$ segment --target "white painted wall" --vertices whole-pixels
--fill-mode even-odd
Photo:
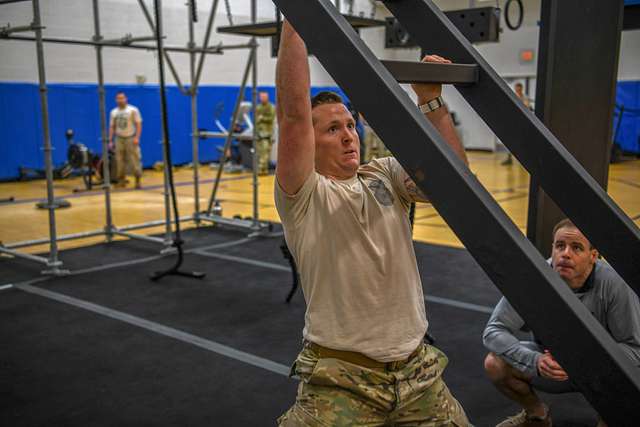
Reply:
[[[477,45],[477,49],[504,78],[535,76],[536,62],[524,65],[518,61],[520,48],[534,48],[537,54],[540,0],[525,0],[525,14],[523,26],[519,31],[509,31],[504,24],[500,43]],[[41,0],[45,36],[88,39],[93,36],[93,24],[91,0]],[[90,47],[47,44],[45,48],[47,79],[51,82],[96,82],[95,51]],[[135,83],[137,75],[144,75],[149,83],[157,82],[156,53],[136,50],[104,49],[105,79],[108,83]],[[105,38],[117,38],[127,33],[150,36],[151,32],[136,0],[100,0],[102,31]],[[38,81],[34,43],[0,40],[0,81]],[[444,91],[447,102],[462,123],[460,130],[468,148],[494,149],[496,141],[490,130],[452,87],[446,87]],[[248,54],[248,50],[234,50],[221,55],[209,55],[206,61],[201,83],[205,85],[238,85]],[[186,45],[188,38],[186,0],[163,0],[164,20],[167,45]],[[623,32],[619,73],[620,80],[640,80],[640,31]],[[416,60],[419,55],[418,49],[392,50],[384,49],[384,28],[362,30],[362,38],[380,58]],[[29,2],[0,6],[0,27],[9,22],[15,26],[31,22],[31,7]],[[270,39],[260,39],[258,84],[274,85],[275,60],[270,57]],[[235,23],[249,22],[250,0],[230,0]],[[312,84],[317,86],[334,85],[333,81],[316,60],[311,58]],[[465,8],[473,4],[477,6],[494,5],[494,1],[438,0],[437,5],[446,10]],[[198,4],[200,21],[196,26],[196,40],[200,45],[204,33],[210,1],[199,0]],[[173,53],[172,57],[184,82],[189,82],[188,54]],[[257,0],[259,20],[274,20],[274,10],[271,0]],[[242,43],[249,40],[245,37],[224,36],[213,32],[212,43]],[[354,11],[368,16],[373,8],[370,0],[355,0]],[[224,1],[220,0],[216,25],[228,25]],[[377,17],[384,17],[389,13],[377,3]],[[530,92],[532,98],[535,93],[535,79]],[[348,8],[348,3],[342,0],[343,11]],[[150,9],[153,2],[145,0]]]
[[[41,5],[45,36],[89,40],[93,35],[93,17],[91,0],[42,0]],[[92,47],[46,44],[45,52],[47,80],[51,82],[96,82],[95,54]],[[104,70],[106,83],[136,83],[135,75],[145,75],[149,83],[157,82],[156,53],[137,50],[104,48]],[[129,33],[138,36],[153,35],[136,0],[100,0],[102,33],[105,38],[117,38]],[[37,81],[37,69],[34,43],[27,42],[0,40],[0,81]],[[248,56],[248,50],[231,50],[222,55],[211,55],[207,57],[201,83],[238,85]],[[166,45],[186,46],[188,40],[187,9],[185,0],[163,0],[163,11]],[[10,23],[14,26],[29,24],[32,18],[31,4],[26,2],[0,6],[0,27]],[[270,56],[270,39],[259,39],[259,84],[274,85],[275,60]],[[230,0],[235,24],[250,22],[250,0]],[[212,1],[198,1],[199,21],[196,26],[196,44],[202,44],[207,20]],[[189,77],[189,61],[187,53],[172,53],[172,58],[183,81],[187,82]],[[333,81],[316,61],[312,59],[312,80],[314,85],[334,85]],[[222,35],[213,31],[210,45],[225,43],[233,44],[249,42],[248,37]],[[258,0],[258,20],[273,20],[275,11],[271,0]],[[215,25],[229,25],[224,6],[224,0],[220,0]],[[362,12],[369,16],[372,7],[369,0],[357,0],[354,9],[356,14]],[[152,1],[145,0],[149,8],[152,13]],[[343,10],[348,9],[343,0]]]

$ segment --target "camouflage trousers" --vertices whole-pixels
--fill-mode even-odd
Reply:
[[[142,177],[141,153],[140,146],[134,143],[134,137],[116,137],[115,142],[117,179],[119,183],[123,183],[128,169],[132,169],[134,176],[138,178]]]
[[[306,344],[294,364],[290,373],[301,378],[295,403],[278,421],[279,427],[380,426],[422,426],[426,427],[453,426],[471,426],[459,402],[453,397],[441,377],[448,361],[445,355],[435,347],[423,344],[415,357],[406,362],[393,362],[385,368],[366,368],[336,359],[319,359],[317,354]]]
[[[258,174],[268,174],[269,170],[270,157],[271,153],[272,142],[270,137],[266,138],[259,138],[256,144],[256,148],[258,159]]]

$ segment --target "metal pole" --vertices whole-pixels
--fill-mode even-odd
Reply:
[[[169,168],[171,167],[168,162],[167,151],[167,141],[168,137],[167,132],[168,126],[165,122],[165,116],[164,112],[166,105],[161,101],[161,108],[162,112],[161,117],[163,123],[162,127],[163,165],[164,163],[163,173],[164,202],[165,212],[165,244],[167,248],[173,244],[171,222],[171,204],[169,184]],[[164,72],[162,68],[162,57],[158,55],[158,73],[162,76]],[[159,32],[163,30],[160,22],[156,22],[154,29]],[[160,44],[163,35],[160,33],[158,49],[162,50]],[[147,10],[142,0],[138,1],[143,9],[143,10]],[[161,4],[157,6],[161,14]],[[178,217],[175,221],[179,221]],[[159,14],[157,19],[160,19]]]
[[[105,198],[105,214],[106,218],[105,231],[107,241],[111,242],[113,235],[113,226],[111,206],[111,182],[110,171],[109,144],[107,130],[104,79],[102,53],[102,46],[98,45],[95,47],[96,53],[96,60],[98,83],[99,107],[101,134],[102,146],[103,186]],[[93,0],[94,30],[94,41],[102,41],[100,26],[99,7],[98,0]]]
[[[35,29],[34,24],[29,24],[31,25],[17,26],[13,27],[9,25],[8,25],[4,27],[0,27],[0,38],[7,36],[13,33],[30,31],[34,31]]]
[[[188,93],[184,88],[177,72],[170,57],[165,49],[163,49],[164,58],[165,58],[171,72],[181,93],[186,94]],[[155,25],[151,16],[143,0],[138,0],[138,2],[152,31],[155,33]],[[192,47],[190,44],[190,48]]]
[[[234,132],[233,131],[238,118],[239,109],[244,96],[246,85],[252,65],[255,60],[255,58],[252,51],[249,55],[239,90],[234,107],[230,128],[227,134],[217,173],[211,195],[208,202],[207,215],[211,215],[212,210],[216,197],[217,192],[219,185],[227,150],[229,149]],[[253,140],[255,149],[255,134]]]
[[[49,244],[51,239],[45,238],[41,238],[43,239],[38,239],[23,241],[16,242],[8,244],[4,244],[0,245],[0,247],[4,247],[10,249],[15,249],[32,246],[35,246],[43,244]],[[104,230],[95,230],[93,231],[76,233],[72,234],[57,236],[57,240],[58,242],[78,239],[102,235],[104,234]]]
[[[199,181],[199,148],[198,125],[197,95],[198,89],[195,80],[195,68],[196,54],[192,50],[190,53],[190,71],[191,87],[189,92],[191,104],[192,124],[192,157],[194,188],[194,218],[197,225],[200,223],[199,217],[200,211]],[[195,7],[195,1],[188,3],[189,48],[193,48],[195,44],[194,39],[194,25],[193,18],[195,15],[193,8]]]
[[[49,220],[50,248],[48,261],[48,265],[51,269],[43,273],[56,274],[60,274],[63,272],[58,268],[63,264],[58,259],[58,254],[54,199],[52,149],[50,137],[47,91],[44,56],[40,13],[39,0],[33,0],[33,22],[36,27],[35,33],[38,70],[43,133],[47,199],[47,205]]]
[[[43,37],[43,42],[48,43],[94,46],[99,45],[110,48],[117,48],[134,49],[152,51],[156,51],[158,48],[152,45],[134,44],[128,44],[97,42],[89,40],[83,40],[55,37]],[[206,48],[196,47],[193,50],[198,53],[217,54],[222,54],[224,50],[240,49],[251,48],[250,42],[243,44],[232,44],[226,45],[220,44]],[[36,37],[30,36],[9,35],[1,38],[4,40],[25,41],[36,41]],[[171,52],[190,53],[189,47],[169,46],[163,46],[163,52]]]
[[[4,247],[0,246],[0,253],[6,254],[15,257],[25,259],[36,262],[44,264],[48,266],[50,265],[48,259],[40,256],[28,254],[29,253],[24,253]]]
[[[123,37],[114,39],[108,39],[103,41],[106,43],[111,43],[120,44],[124,46],[130,45],[135,42],[141,42],[155,40],[155,36],[144,36],[134,37],[130,34],[128,34]]]
[[[209,16],[202,48],[207,49],[211,33],[215,19],[215,13],[217,9],[218,0],[214,0]],[[198,86],[201,75],[203,68],[205,56],[206,55],[202,54],[198,62],[197,70],[195,78],[195,86]]]
[[[171,203],[169,190],[168,173],[168,169],[169,167],[165,151],[163,148],[163,162],[164,163],[163,174],[164,203],[165,211],[165,245],[168,247],[172,245],[173,241],[172,237],[171,218]],[[162,143],[163,147],[166,143],[166,135],[163,129],[163,138]]]
[[[252,44],[251,52],[253,57],[252,72],[252,113],[254,122],[253,133],[253,140],[252,144],[253,150],[253,215],[254,226],[258,227],[259,217],[258,192],[259,183],[258,180],[258,164],[257,141],[258,134],[257,129],[257,74],[257,49],[258,47],[256,38],[254,36],[251,40]],[[256,0],[251,0],[251,20],[254,25],[257,21],[257,5]]]

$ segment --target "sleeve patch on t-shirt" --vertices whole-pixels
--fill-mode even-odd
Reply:
[[[389,190],[381,179],[373,179],[368,184],[369,189],[373,192],[374,196],[379,203],[384,206],[392,206],[394,202],[394,198],[392,192]]]

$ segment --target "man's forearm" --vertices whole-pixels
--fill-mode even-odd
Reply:
[[[436,110],[428,113],[425,115],[440,133],[445,140],[463,162],[468,165],[468,160],[463,146],[460,140],[446,105]],[[425,103],[430,100],[419,100],[419,104]]]
[[[484,346],[490,351],[499,356],[511,366],[530,376],[537,376],[537,360],[542,354],[533,350],[522,344],[519,339],[515,336],[514,331],[520,330],[524,326],[524,321],[507,301],[503,296],[496,306],[485,328],[482,338]]]
[[[140,140],[142,132],[142,125],[141,123],[137,123],[136,126],[136,137],[138,141]]]
[[[277,114],[279,122],[288,118],[310,117],[311,113],[310,102],[310,80],[307,49],[303,41],[286,20],[283,22],[276,74],[277,99],[276,106]]]
[[[632,361],[635,365],[640,367],[640,347],[635,345],[631,345],[626,343],[619,342],[618,345],[623,351]]]
[[[489,350],[500,357],[511,366],[531,377],[538,375],[537,370],[537,366],[538,358],[543,354],[529,348],[524,345],[507,329],[495,324],[487,326],[483,335],[483,345]]]
[[[276,105],[279,130],[279,140],[277,154],[276,176],[281,187],[287,194],[294,194],[301,188],[308,176],[312,173],[314,166],[314,140],[310,94],[310,80],[307,50],[303,41],[286,20],[283,24],[276,73],[277,107]]]

